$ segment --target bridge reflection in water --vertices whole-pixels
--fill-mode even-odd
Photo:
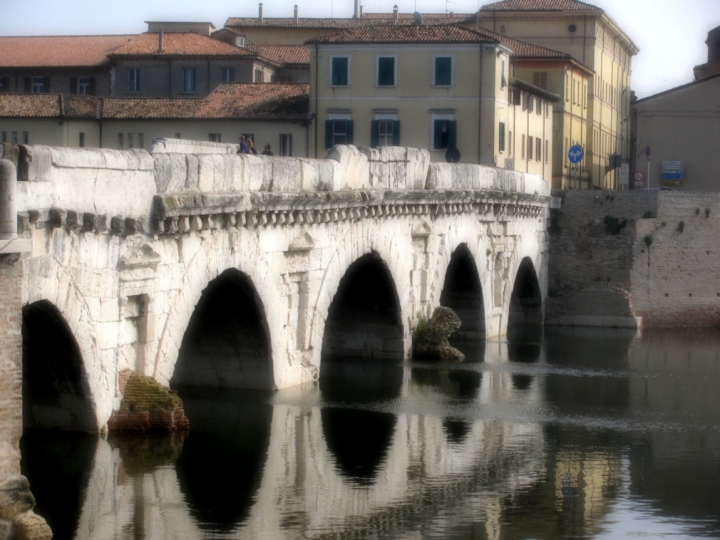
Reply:
[[[611,537],[621,532],[717,536],[720,532],[720,417],[718,339],[716,334],[650,333],[641,338],[627,331],[558,330],[539,335],[529,332],[510,333],[511,341],[491,341],[474,350],[464,364],[399,363],[391,359],[326,359],[317,385],[272,393],[213,390],[211,394],[183,393],[193,430],[186,438],[99,440],[79,437],[47,443],[30,431],[23,441],[24,468],[38,498],[38,513],[45,514],[60,537],[95,538],[444,538]],[[76,486],[57,508],[57,486]],[[54,507],[43,507],[44,494]]]

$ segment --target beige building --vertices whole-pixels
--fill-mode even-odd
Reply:
[[[461,161],[509,168],[538,174],[550,181],[552,168],[552,131],[551,104],[557,97],[532,85],[510,81],[510,59],[513,51],[490,32],[477,32],[455,25],[418,25],[365,26],[339,32],[308,41],[310,49],[310,108],[316,119],[312,139],[315,155],[320,156],[333,145],[350,143],[367,146],[405,146],[429,149],[432,161],[445,161],[458,151]]]
[[[651,188],[667,187],[678,190],[697,192],[719,191],[720,153],[718,149],[720,142],[720,73],[710,77],[636,101],[633,106],[636,117],[636,141],[635,170],[645,174]],[[650,158],[646,158],[646,147],[650,147]],[[648,187],[646,182],[642,187]]]
[[[47,94],[0,94],[0,142],[75,147],[94,147],[120,149],[149,147],[154,138],[177,138],[235,143],[240,135],[249,136],[261,152],[266,144],[270,144],[274,155],[308,156],[308,86],[303,84],[283,84],[225,83],[204,99],[178,98],[101,98],[86,96]]]
[[[587,104],[586,130],[582,134],[575,134],[584,121],[580,118],[574,121],[563,120],[562,127],[563,152],[567,155],[564,147],[565,139],[570,145],[573,140],[581,143],[586,153],[578,175],[583,181],[580,187],[619,189],[619,164],[631,161],[630,82],[632,57],[639,51],[631,39],[601,8],[576,0],[505,0],[482,6],[474,22],[464,23],[470,27],[474,25],[525,41],[567,53],[593,73],[581,74],[567,68],[565,75],[564,103],[569,98],[572,105],[570,115],[575,120],[580,102],[582,109]]]

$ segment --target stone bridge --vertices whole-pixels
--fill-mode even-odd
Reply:
[[[474,165],[430,163],[428,152],[416,149],[335,147],[324,160],[238,155],[234,145],[158,139],[149,152],[20,146],[17,162],[17,240],[30,250],[22,256],[24,425],[91,431],[103,430],[120,397],[118,377],[123,369],[133,369],[172,386],[277,389],[317,380],[324,357],[346,355],[379,359],[406,359],[411,353],[411,332],[421,317],[428,317],[439,304],[449,306],[459,314],[466,338],[503,335],[511,322],[541,322],[547,287],[547,223],[550,189],[539,177]]]

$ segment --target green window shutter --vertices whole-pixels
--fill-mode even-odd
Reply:
[[[434,120],[433,133],[433,149],[438,149],[442,148],[441,125],[442,120]]]
[[[96,84],[96,78],[94,77],[90,77],[89,80],[89,95],[94,96],[95,96],[97,91]]]
[[[435,80],[434,84],[437,86],[450,86],[452,83],[452,57],[435,57]]]
[[[398,121],[393,121],[393,145],[396,146],[400,146],[400,122]]]
[[[371,141],[370,146],[374,148],[379,145],[379,120],[371,120]]]
[[[395,84],[394,78],[395,72],[395,57],[380,57],[378,60],[378,86],[391,86]]]
[[[348,86],[348,58],[344,57],[337,57],[332,59],[332,75],[331,84],[334,86]]]
[[[353,144],[354,140],[353,135],[353,121],[349,120],[346,121],[347,127],[347,144]]]
[[[449,131],[448,144],[448,148],[457,148],[457,121],[449,121]]]
[[[333,120],[325,120],[325,148],[328,149],[333,146]]]

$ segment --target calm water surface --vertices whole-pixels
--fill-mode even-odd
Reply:
[[[333,539],[666,538],[720,538],[720,331],[636,332],[581,329],[550,330],[541,335],[530,332],[466,349],[469,359],[463,364],[352,362],[324,362],[319,384],[274,393],[181,393],[192,428],[189,436],[99,439],[95,437],[34,432],[23,437],[23,471],[29,478],[38,502],[36,511],[48,519],[58,538],[99,539],[304,538]]]

